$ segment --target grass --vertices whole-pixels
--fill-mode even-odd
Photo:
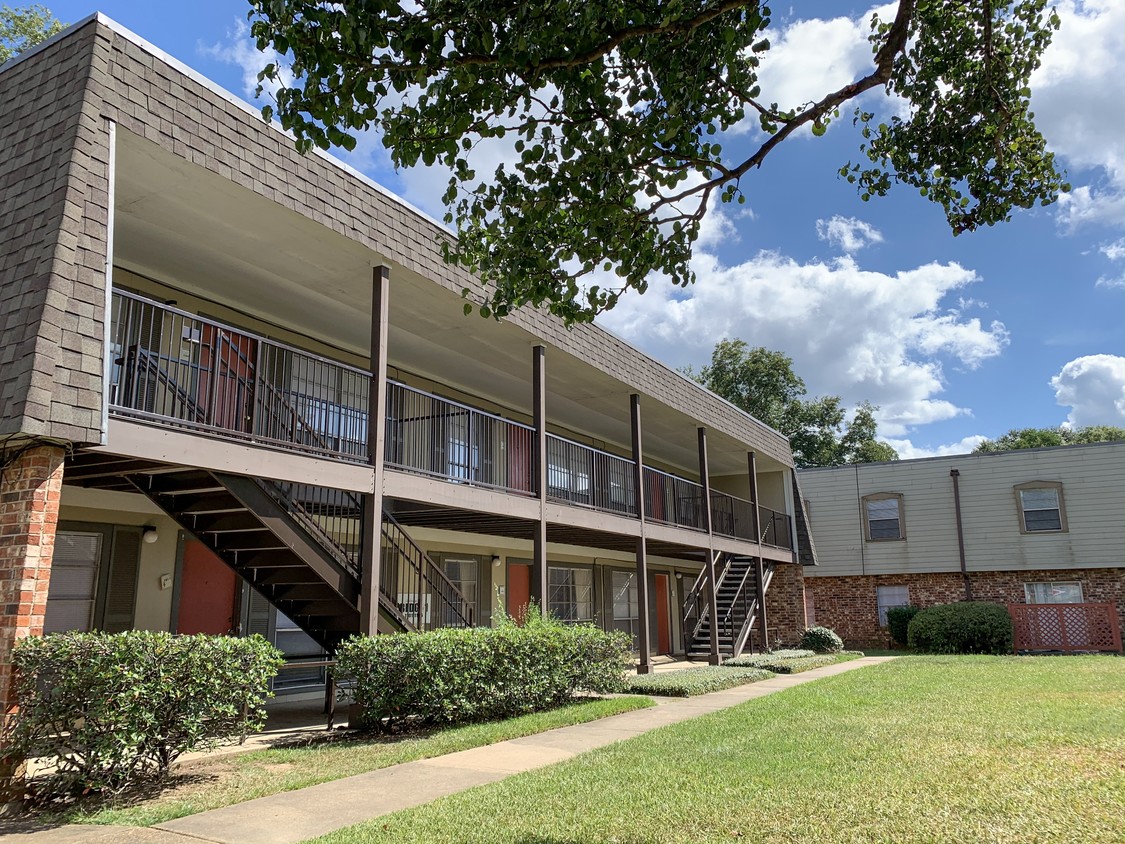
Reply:
[[[1125,840],[1125,661],[1116,657],[926,657],[909,657],[827,678],[585,754],[572,760],[324,836],[318,844],[366,844],[450,841],[486,844],[575,844],[592,841],[649,844],[746,841],[846,844],[862,842],[941,842],[1106,844]]]
[[[77,805],[64,812],[44,819],[73,823],[149,826],[179,817],[411,761],[442,755],[597,719],[654,705],[645,697],[627,696],[580,701],[560,708],[501,721],[473,724],[388,738],[348,739],[203,759],[177,768],[170,787],[157,795],[125,805]]]
[[[709,665],[643,675],[631,676],[627,678],[628,690],[635,694],[681,697],[688,697],[722,690],[770,678],[774,675],[768,671],[753,667],[741,668],[729,668]]]

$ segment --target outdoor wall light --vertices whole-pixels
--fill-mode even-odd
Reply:
[[[493,567],[498,568],[501,566],[501,556],[493,554],[491,560],[492,558],[492,563]]]
[[[142,534],[142,541],[146,544],[153,544],[157,542],[159,538],[158,529],[154,526],[144,526]]]

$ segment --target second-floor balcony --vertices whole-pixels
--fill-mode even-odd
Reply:
[[[123,291],[114,291],[110,354],[113,362],[109,398],[111,413],[336,460],[367,464],[367,429],[371,372]],[[534,427],[395,381],[387,381],[384,464],[395,469],[526,496],[534,496]],[[553,434],[546,435],[547,497],[552,500],[638,519],[634,460]],[[641,472],[646,520],[699,531],[706,531],[705,491],[701,484],[645,465]],[[709,507],[714,533],[792,549],[790,517],[765,507],[756,507],[748,501],[711,489]]]

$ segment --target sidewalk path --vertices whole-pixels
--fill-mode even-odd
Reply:
[[[293,844],[385,814],[427,803],[454,793],[569,759],[580,753],[640,735],[648,731],[718,711],[798,685],[886,661],[895,657],[867,657],[794,675],[784,675],[727,690],[685,699],[660,699],[659,706],[433,758],[408,763],[184,817],[146,829],[119,827],[68,826],[5,836],[6,844],[187,844],[200,841],[222,844]]]

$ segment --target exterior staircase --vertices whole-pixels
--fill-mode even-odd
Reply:
[[[719,654],[723,658],[735,658],[744,651],[759,614],[755,558],[720,553],[715,562]],[[684,631],[685,635],[685,651],[690,659],[708,659],[711,654],[711,636],[712,622],[708,597],[706,569],[703,570],[685,599]],[[764,582],[762,592],[766,591],[772,578],[773,564],[766,564],[763,569]]]
[[[359,632],[361,580],[359,553],[363,543],[362,495],[310,485],[278,482],[185,467],[176,471],[128,476],[129,482],[217,555],[273,605],[330,652],[345,638]],[[379,633],[473,625],[472,609],[459,590],[386,511],[381,524]]]

